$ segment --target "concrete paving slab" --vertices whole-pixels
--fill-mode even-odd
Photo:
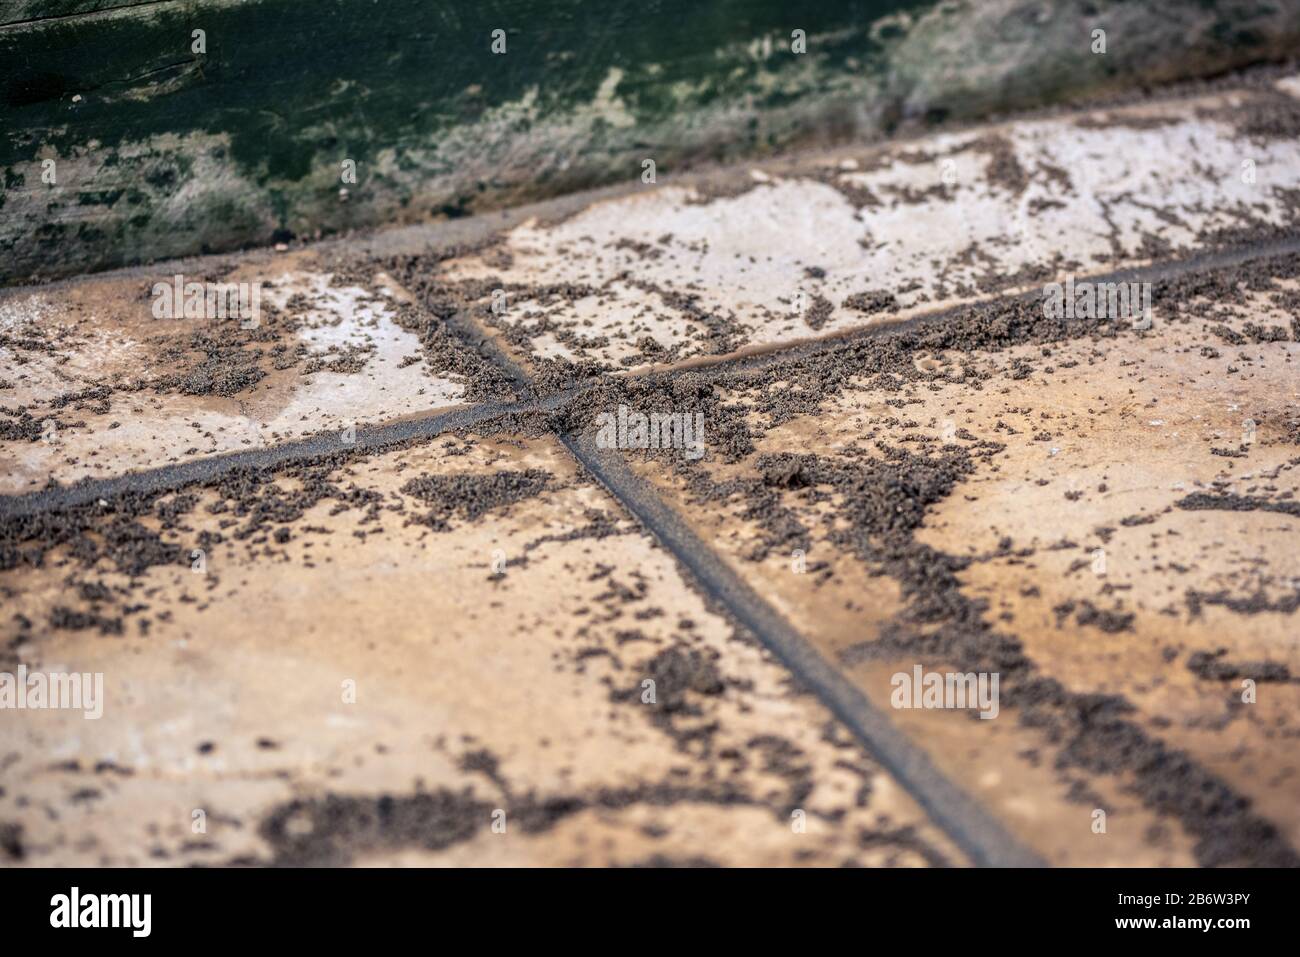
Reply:
[[[384,275],[347,275],[323,270],[308,253],[254,259],[207,272],[180,272],[183,264],[0,294],[0,472],[0,491],[9,494],[88,477],[104,477],[213,454],[259,448],[305,435],[454,407],[466,401],[464,377],[432,365],[420,338],[426,318],[408,294]],[[185,317],[185,299],[170,292],[198,282],[202,292],[246,283],[248,314],[217,316],[210,308]]]
[[[1300,105],[1282,85],[1017,121],[868,148],[825,153],[679,181],[666,169],[639,193],[599,201],[559,221],[538,219],[510,228],[499,240],[431,266],[449,294],[459,292],[518,359],[543,368],[548,360],[595,363],[611,371],[669,364],[789,343],[972,301],[996,292],[1028,289],[1073,274],[1097,273],[1208,249],[1246,237],[1272,234],[1300,222],[1300,137],[1295,136]]]
[[[1294,549],[1300,484],[1300,346],[1294,325],[1298,259],[1294,256],[1161,285],[1153,311],[1164,318],[1143,333],[1105,321],[1049,322],[1035,302],[957,316],[948,330],[908,332],[722,375],[698,404],[715,430],[704,459],[693,463],[678,450],[627,453],[645,476],[725,559],[867,693],[942,768],[1052,864],[1149,865],[1294,863],[1300,834],[1294,716],[1300,701],[1295,615],[1300,606],[1300,570]],[[916,668],[923,674],[1001,675],[998,708],[892,706]]]
[[[880,766],[755,641],[738,632],[685,583],[673,562],[551,440],[502,437],[442,439],[383,455],[227,480],[215,486],[80,511],[6,532],[23,557],[0,574],[6,609],[4,671],[103,673],[102,719],[69,710],[5,711],[0,722],[0,820],[18,837],[6,864],[531,864],[934,865],[963,863],[963,856]]]
[[[103,718],[72,710],[0,711],[0,864],[840,864],[920,866],[981,862],[994,838],[1065,865],[1300,865],[1296,524],[1300,447],[1299,87],[1289,78],[1203,94],[1051,115],[685,177],[660,169],[657,187],[452,227],[143,268],[0,295],[0,496],[88,478],[115,480],[0,502],[0,671],[104,675]],[[155,283],[176,275],[208,285],[261,283],[260,321],[156,315]],[[822,682],[742,608],[769,605],[833,682]],[[286,442],[384,422],[383,446]],[[888,716],[888,747],[848,710],[865,699]],[[470,410],[441,433],[393,429],[453,407]],[[1066,314],[1044,306],[1053,281],[1092,305]],[[692,535],[675,537],[646,515],[647,501],[682,518]],[[591,451],[648,481],[648,499],[593,461]],[[743,601],[701,570],[712,562],[751,588]],[[205,472],[206,457],[253,448],[272,455],[228,458]],[[976,700],[947,701],[969,674]],[[1109,270],[1109,288],[1077,285]]]

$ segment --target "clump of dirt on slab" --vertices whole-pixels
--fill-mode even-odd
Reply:
[[[680,643],[662,650],[633,670],[638,678],[632,687],[611,690],[610,699],[617,703],[634,703],[646,708],[653,724],[673,739],[679,749],[688,751],[694,746],[701,755],[710,754],[712,737],[717,728],[716,724],[698,722],[704,713],[698,702],[700,697],[706,698],[722,695],[728,686],[717,665],[716,655]],[[647,688],[645,681],[654,683]]]
[[[539,495],[551,485],[554,476],[543,469],[530,469],[523,471],[501,471],[489,474],[428,475],[411,479],[402,486],[401,491],[431,506],[430,511],[418,521],[440,531],[450,529],[448,519],[454,515],[470,522],[487,513]]]

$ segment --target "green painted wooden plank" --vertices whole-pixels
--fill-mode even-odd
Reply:
[[[644,157],[656,160],[660,182],[688,163],[755,155],[801,142],[879,134],[905,118],[969,117],[1089,92],[1221,70],[1294,51],[1300,34],[1300,0],[1169,0],[1160,11],[1120,0],[948,0],[828,0],[794,9],[787,0],[452,0],[167,0],[151,3],[17,0],[0,33],[0,282],[436,216],[453,216],[639,176]],[[1090,30],[1101,23],[1109,31],[1106,55],[1090,51]],[[492,52],[493,30],[505,30],[506,53]],[[795,29],[806,31],[806,53],[790,49]],[[356,183],[342,181],[346,161],[356,164]],[[194,30],[204,30],[204,52],[193,51]]]
[[[80,14],[95,13],[125,7],[164,3],[170,0],[3,0],[0,4],[0,27],[11,24],[52,19]]]

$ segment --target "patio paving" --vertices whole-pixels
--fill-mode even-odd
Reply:
[[[103,675],[102,718],[75,709],[0,713],[0,863],[152,865],[1292,865],[1300,863],[1299,709],[1300,513],[1300,84],[1287,80],[1021,120],[682,176],[487,220],[147,267],[0,293],[0,671]],[[176,275],[207,283],[262,282],[259,320],[155,318],[156,284]],[[1132,283],[1151,304],[1142,314],[1048,314],[1045,283]],[[993,699],[950,707],[910,706],[898,692],[913,674],[997,678]],[[665,448],[642,448],[636,416],[675,416]]]

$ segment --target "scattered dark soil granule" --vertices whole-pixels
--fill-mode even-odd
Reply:
[[[339,374],[352,374],[362,371],[367,365],[375,350],[373,345],[348,344],[341,347],[332,347],[328,353],[313,355],[304,362],[299,374],[308,375],[323,371]]]
[[[1014,196],[1022,194],[1029,185],[1029,176],[1019,162],[1014,146],[1006,137],[994,134],[985,136],[969,144],[966,148],[987,154],[989,158],[985,176],[988,182],[1003,189]]]
[[[109,618],[93,613],[74,611],[62,606],[56,606],[52,611],[49,618],[49,626],[54,629],[77,631],[81,630],[94,629],[105,635],[121,635],[123,631],[123,623],[121,617]]]
[[[1246,662],[1236,663],[1225,660],[1227,649],[1219,649],[1214,652],[1196,652],[1189,656],[1187,663],[1188,670],[1205,680],[1222,681],[1231,681],[1246,678],[1259,682],[1287,682],[1292,679],[1289,670],[1284,664],[1267,662]]]
[[[1265,142],[1276,140],[1293,141],[1300,137],[1300,100],[1279,91],[1254,92],[1228,107],[1202,110],[1201,115],[1207,118],[1221,121],[1233,126],[1237,135]]]
[[[432,475],[410,479],[402,486],[401,491],[431,506],[430,512],[420,521],[437,530],[449,529],[447,521],[454,514],[467,521],[472,521],[489,512],[538,495],[549,487],[554,476],[544,470],[530,469],[525,471],[502,471],[490,474]]]
[[[852,294],[843,301],[842,306],[869,315],[897,308],[898,304],[896,296],[891,292],[880,290],[871,290]]]
[[[1194,618],[1200,615],[1204,606],[1219,606],[1238,614],[1247,616],[1268,613],[1292,614],[1300,609],[1300,589],[1271,601],[1262,591],[1243,597],[1230,596],[1226,591],[1208,593],[1188,590],[1185,595],[1185,601],[1190,615]]]
[[[1227,493],[1211,493],[1197,492],[1184,497],[1174,503],[1178,508],[1188,510],[1259,511],[1275,512],[1300,517],[1300,501],[1271,501],[1265,498]]]
[[[257,831],[272,849],[270,859],[243,862],[276,866],[336,866],[352,862],[359,854],[410,847],[437,851],[468,840],[501,819],[510,832],[543,833],[579,813],[592,810],[616,811],[638,806],[667,808],[682,804],[766,808],[783,824],[789,821],[789,811],[807,796],[806,773],[797,749],[778,737],[755,739],[751,744],[771,772],[796,783],[773,793],[753,795],[734,780],[692,785],[675,780],[624,787],[599,787],[581,791],[545,795],[516,793],[506,782],[496,761],[483,752],[462,762],[462,770],[482,772],[502,794],[497,800],[483,800],[468,787],[458,792],[444,788],[401,796],[350,796],[331,794],[312,799],[294,799],[270,811],[262,820]],[[894,842],[882,837],[876,840],[919,852],[923,844],[914,837]],[[930,849],[925,859],[946,863],[943,857]]]
[[[1105,610],[1097,607],[1086,599],[1078,602],[1068,601],[1055,606],[1053,610],[1057,617],[1058,628],[1064,619],[1073,614],[1078,626],[1095,627],[1104,632],[1112,634],[1128,631],[1133,631],[1134,613],[1128,613],[1117,610]]]
[[[273,851],[272,864],[279,866],[336,866],[349,863],[357,852],[399,848],[408,846],[437,851],[469,839],[490,822],[491,805],[474,799],[468,789],[458,793],[443,789],[430,793],[419,793],[404,797],[347,797],[331,794],[315,800],[294,800],[270,812],[258,829]]]
[[[13,862],[22,861],[26,855],[22,839],[22,827],[19,823],[7,822],[0,822],[0,852],[6,860]]]
[[[41,421],[35,418],[27,409],[20,407],[16,409],[0,408],[0,415],[5,417],[0,419],[0,441],[18,441],[35,442],[41,439],[44,433],[44,427]]]
[[[834,310],[833,304],[823,296],[818,295],[813,297],[804,314],[805,322],[810,329],[817,331],[824,327],[829,320]]]
[[[262,352],[255,348],[246,348],[244,339],[238,336],[238,323],[227,323],[221,332],[206,331],[194,332],[180,341],[160,349],[157,366],[161,369],[176,368],[175,372],[164,372],[151,383],[158,393],[172,392],[200,396],[209,395],[234,396],[246,391],[263,379],[267,373],[261,366]]]
[[[656,708],[667,713],[690,711],[689,696],[693,694],[709,696],[722,694],[725,686],[714,659],[703,651],[675,646],[661,651],[640,668],[645,677],[655,682]],[[639,682],[635,689],[622,694],[639,698],[642,691]]]
[[[82,582],[77,585],[78,594],[83,601],[94,603],[111,601],[112,597],[111,590],[102,583],[94,582]]]
[[[611,690],[610,699],[617,703],[629,703],[639,708],[645,708],[653,725],[672,738],[680,750],[693,751],[703,758],[712,752],[712,738],[718,729],[714,722],[698,723],[704,713],[698,698],[722,695],[727,685],[717,666],[715,658],[703,650],[674,645],[661,651],[634,670],[636,681],[630,688]],[[645,681],[653,682],[653,686],[646,686]],[[653,692],[653,701],[647,698]]]

